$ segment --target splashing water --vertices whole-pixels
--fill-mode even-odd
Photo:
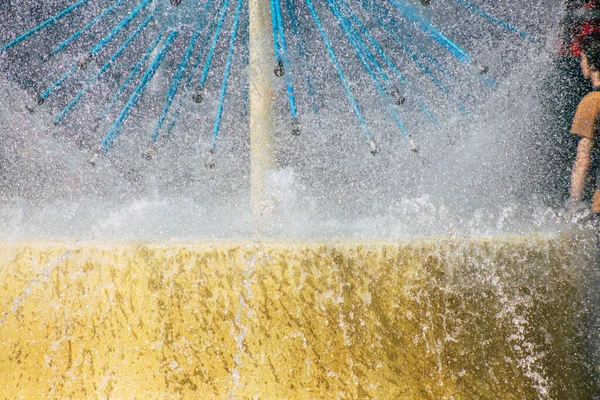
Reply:
[[[418,14],[489,67],[488,76],[477,75],[420,29],[392,25],[407,22],[406,8],[372,9],[373,4],[341,1],[314,5],[347,79],[378,145],[379,155],[371,156],[339,80],[308,10],[299,2],[293,2],[293,20],[282,13],[287,40],[302,136],[289,135],[288,99],[285,94],[286,79],[279,81],[277,141],[281,172],[273,172],[273,194],[284,205],[273,232],[286,236],[406,236],[440,234],[462,235],[551,229],[557,221],[546,205],[547,188],[529,184],[537,179],[545,152],[536,150],[540,79],[549,67],[554,22],[544,8],[523,4],[519,7],[493,6],[486,15],[500,15],[518,25],[532,8],[538,10],[537,22],[523,25],[540,40],[532,41],[495,24],[460,2],[437,4],[422,8]],[[45,63],[32,54],[46,43],[56,43],[104,12],[111,3],[93,2],[63,18],[65,25],[51,27],[4,52],[2,63],[7,77],[27,88],[29,96],[8,80],[2,83],[5,100],[3,117],[3,199],[1,228],[5,235],[114,235],[152,237],[245,235],[252,231],[247,195],[249,172],[247,121],[247,96],[245,32],[236,48],[226,106],[213,169],[204,168],[221,84],[217,78],[224,67],[227,40],[217,37],[213,63],[204,86],[204,102],[198,106],[190,97],[210,51],[213,31],[202,31],[188,63],[168,120],[178,122],[172,135],[162,137],[151,161],[141,158],[160,113],[194,32],[194,23],[203,16],[207,27],[218,23],[217,4],[197,2],[210,10],[208,14],[184,1],[178,9],[167,2],[119,4],[66,50]],[[183,31],[148,84],[147,92],[121,129],[115,147],[93,167],[87,163],[108,124],[94,122],[147,47],[136,42],[96,81],[95,73],[136,29],[147,15],[155,15],[158,23],[146,26],[135,40],[150,43],[161,30],[179,29]],[[406,100],[399,109],[419,153],[414,154],[362,64],[347,34],[353,15],[365,26],[364,41],[374,38],[410,83],[402,93]],[[139,12],[104,50],[39,107],[30,101],[90,48],[141,7]],[[43,4],[28,17],[23,9],[12,9],[21,17],[1,31],[7,40],[64,4]],[[86,83],[91,85],[84,98],[57,127],[51,123]],[[438,127],[424,114],[418,103],[425,100],[435,112]],[[143,65],[148,67],[166,39],[166,32]],[[229,30],[234,10],[231,6],[224,21]],[[453,90],[446,96],[436,81]],[[468,113],[458,109],[455,103],[468,104]],[[295,37],[292,22],[299,23]],[[186,93],[185,79],[192,82]],[[354,23],[356,33],[362,25]]]
[[[359,0],[273,0],[274,71],[276,78],[276,140],[279,169],[268,174],[268,185],[277,213],[266,232],[276,238],[397,238],[482,236],[503,233],[554,233],[559,223],[550,201],[557,194],[543,172],[553,152],[542,147],[546,133],[538,123],[544,112],[540,94],[551,68],[559,2],[422,2]],[[1,4],[0,42],[5,44],[1,54],[0,109],[0,237],[4,239],[78,237],[69,250],[89,241],[156,239],[160,241],[215,238],[248,240],[256,232],[249,206],[248,48],[246,3],[235,1],[67,0]],[[361,328],[368,323],[377,336],[379,360],[371,370],[387,369],[384,349],[394,349],[382,324],[414,328],[413,343],[434,359],[433,380],[439,384],[447,374],[475,376],[470,365],[449,365],[443,361],[458,345],[483,355],[487,349],[473,349],[468,338],[483,336],[469,325],[474,317],[465,305],[484,304],[476,319],[503,329],[494,346],[506,347],[538,398],[548,398],[553,384],[545,367],[554,355],[543,350],[552,340],[537,341],[544,330],[557,328],[536,314],[536,307],[559,309],[559,299],[544,292],[568,288],[577,312],[579,301],[594,310],[596,272],[586,269],[593,261],[577,262],[569,252],[555,260],[557,244],[469,245],[447,242],[396,249],[400,258],[414,250],[407,264],[417,272],[404,283],[406,299],[397,290],[398,259],[387,248],[380,251],[384,264],[367,257],[374,248],[360,246],[341,255],[337,250],[297,249],[273,258],[259,246],[240,257],[241,267],[226,278],[220,274],[240,248],[206,252],[213,268],[192,259],[181,271],[168,271],[157,281],[171,282],[165,298],[182,302],[175,308],[186,311],[183,300],[172,295],[176,283],[183,286],[209,271],[224,290],[225,310],[216,310],[232,317],[228,339],[233,343],[230,399],[242,392],[251,351],[245,347],[259,336],[263,297],[305,310],[306,302],[293,303],[295,297],[314,299],[316,315],[299,324],[290,312],[288,325],[267,318],[281,337],[296,339],[305,353],[299,360],[309,376],[320,372],[312,359],[320,328],[327,339],[336,331],[340,354],[347,354],[348,368],[325,370],[328,380],[349,372],[349,392],[357,396],[362,378],[357,372],[362,357],[361,340],[374,340]],[[75,263],[75,273],[66,282],[90,279],[80,268],[85,252],[67,251],[30,271],[23,262],[26,279],[0,318],[0,327],[25,305],[31,292],[47,285],[65,264]],[[128,280],[161,290],[154,277],[163,273],[142,248],[121,251],[136,267],[106,285],[109,309],[119,304],[117,286]],[[181,350],[189,344],[178,341],[166,365],[170,378],[186,370]],[[375,309],[392,298],[391,310],[415,305],[393,322]],[[149,277],[136,277],[139,259],[148,263]],[[160,249],[155,252],[171,263],[173,250]],[[563,322],[585,317],[557,311]],[[198,257],[182,247],[178,258]],[[549,275],[548,264],[557,261],[556,276]],[[372,269],[348,268],[358,260]],[[153,346],[169,350],[171,343],[157,341]],[[107,374],[101,384],[110,387],[114,376]],[[520,270],[524,245],[528,268]],[[308,255],[317,260],[309,267],[302,262]],[[576,287],[585,278],[594,284]]]
[[[272,234],[286,236],[369,236],[462,235],[553,230],[557,220],[547,201],[553,195],[541,169],[549,153],[536,144],[544,134],[536,124],[542,111],[538,92],[550,65],[557,7],[529,3],[485,5],[461,1],[420,5],[397,0],[386,2],[334,0],[313,2],[273,1],[276,55],[287,71],[277,82],[277,143],[280,168],[270,179],[273,197],[280,203],[279,215],[273,222]],[[0,62],[8,79],[3,82],[2,197],[0,229],[7,236],[51,235],[72,236],[176,237],[249,235],[252,230],[248,199],[249,163],[247,85],[247,15],[243,7],[225,100],[219,98],[238,2],[200,1],[122,1],[97,1],[78,3],[44,2],[35,7],[8,5],[3,8],[19,18],[4,19],[1,37],[6,45]],[[61,15],[60,24],[52,23],[19,42],[20,34],[53,16]],[[113,134],[109,153],[88,163],[104,136]],[[365,128],[375,138],[379,154],[372,157],[364,135]],[[216,110],[225,105],[217,142],[213,141]],[[210,150],[217,143],[214,169],[205,168]],[[158,133],[151,160],[141,158]],[[361,118],[357,118],[348,94],[356,99]],[[75,39],[56,52],[57,46],[79,33]],[[51,48],[55,55],[40,57],[40,51]],[[194,101],[201,87],[202,104]],[[34,102],[48,92],[41,106]],[[300,127],[300,137],[289,134]]]

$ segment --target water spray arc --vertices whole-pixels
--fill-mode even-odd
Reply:
[[[292,34],[301,63],[303,67],[305,80],[309,97],[310,97],[312,109],[315,114],[319,114],[319,107],[315,99],[316,95],[314,87],[312,83],[311,74],[309,73],[307,65],[308,61],[305,47],[300,37],[299,25],[297,20],[296,11],[292,3],[292,0],[286,0],[286,9]]]
[[[219,38],[220,34],[221,33],[229,5],[229,0],[225,0],[221,7],[221,11],[211,43],[209,51],[207,55],[201,75],[193,97],[194,102],[199,104],[203,102],[204,98],[204,87],[206,83],[208,76]]]
[[[517,28],[511,24],[490,14],[482,8],[468,1],[464,0],[457,0],[457,2],[474,13],[481,16],[490,22],[495,24],[527,40],[535,43],[538,39],[533,35]]]
[[[239,28],[241,16],[243,11],[242,7],[244,3],[243,0],[238,0],[238,2],[234,19],[234,23],[230,39],[230,42],[225,69],[223,77],[223,82],[221,88],[217,114],[213,129],[211,147],[211,151],[215,149],[220,128],[224,105],[225,98],[227,93],[227,88],[235,46]]]
[[[102,142],[102,149],[106,152],[108,152],[114,140],[121,130],[125,122],[139,101],[141,97],[147,88],[150,81],[156,73],[164,59],[165,55],[170,49],[173,43],[179,35],[179,31],[171,31],[171,32],[165,41],[161,49],[144,75],[117,119],[107,134]]]
[[[123,30],[137,17],[139,13],[149,5],[153,0],[143,0],[116,26],[101,39],[89,52],[88,59],[92,58],[101,51]]]
[[[104,109],[98,118],[99,122],[101,122],[116,103],[121,95],[125,92],[136,76],[145,64],[150,57],[153,52],[162,39],[166,31],[160,31],[157,36],[155,40],[149,45],[146,51],[135,66],[132,68],[130,73],[123,82],[115,94],[114,94],[109,103]]]
[[[155,130],[152,136],[152,142],[156,142],[160,133],[162,127],[167,117],[169,110],[178,91],[180,86],[180,82],[183,77],[188,64],[200,35],[200,31],[202,27],[202,22],[200,19],[192,35],[188,45],[170,85],[167,95],[166,102],[160,116]]]
[[[435,108],[429,105],[435,101],[433,92],[422,89],[424,78],[438,90],[441,97],[467,118],[471,108],[462,102],[472,95],[457,88],[462,76],[447,64],[457,63],[484,77],[491,91],[495,85],[488,68],[431,21],[427,14],[432,9],[429,1],[415,4],[405,0],[325,0],[320,2],[291,0],[269,0],[259,7],[269,15],[272,41],[273,76],[282,79],[291,122],[291,134],[299,136],[302,117],[300,99],[308,98],[314,115],[320,117],[320,106],[316,87],[319,78],[313,72],[314,54],[322,54],[332,68],[362,131],[373,154],[378,153],[377,132],[372,130],[369,115],[361,105],[362,97],[354,86],[360,70],[369,78],[386,107],[396,128],[411,141],[411,149],[416,152],[410,120],[410,104],[414,104],[438,132],[442,127]],[[127,70],[126,78],[118,84],[101,110],[95,125],[98,131],[124,95],[134,89],[99,144],[104,152],[109,151],[129,117],[139,105],[149,84],[160,71],[170,78],[164,89],[164,101],[143,158],[153,158],[161,132],[170,137],[188,98],[201,105],[208,95],[217,102],[210,146],[214,154],[225,108],[224,104],[234,56],[239,45],[236,39],[247,28],[242,22],[248,3],[242,2],[230,11],[230,0],[118,0],[100,4],[101,0],[80,0],[2,46],[0,54],[19,51],[19,45],[32,40],[44,29],[57,28],[58,20],[71,19],[75,22],[82,18],[79,11],[93,4],[100,12],[61,39],[43,59],[51,72],[57,56],[67,48],[75,52],[94,27],[98,38],[72,65],[59,69],[60,75],[38,94],[37,103],[42,106],[62,88],[66,93],[74,86],[80,86],[54,118],[54,125],[67,125],[67,118],[98,82],[105,82],[106,72],[117,65]],[[487,22],[503,29],[528,42],[537,42],[535,36],[492,14],[477,4],[464,0],[456,0],[457,5]],[[208,79],[222,69],[223,79],[219,90],[207,88]],[[93,76],[87,78],[84,72],[93,60],[102,65]],[[424,77],[410,75],[404,59],[414,64]],[[175,53],[182,54],[177,62],[162,62]],[[339,59],[349,50],[355,54],[355,59]],[[114,43],[125,31],[129,37],[118,45]],[[117,46],[111,55],[103,55],[105,48]],[[440,61],[439,48],[451,56]],[[188,37],[185,44],[178,44],[177,37]],[[231,26],[226,24],[227,16],[232,16]],[[123,60],[136,60],[128,67]],[[385,36],[372,34],[376,28]],[[306,40],[316,34],[319,40]],[[346,42],[337,39],[341,32]],[[329,12],[326,19],[319,15]],[[298,97],[304,90],[307,96]],[[354,63],[358,68],[347,68]]]
[[[84,26],[63,42],[54,48],[51,53],[49,57],[55,56],[65,49],[72,43],[76,40],[84,33],[88,31],[105,17],[114,11],[118,7],[122,5],[126,0],[119,0],[105,10]]]
[[[405,40],[400,36],[401,28],[399,28],[397,20],[389,17],[389,13],[376,3],[368,4],[363,0],[362,1],[363,8],[367,11],[377,20],[380,25],[395,41],[401,48],[405,54],[432,82],[442,93],[446,97],[454,102],[454,100],[450,89],[446,87],[438,77],[405,42]],[[468,114],[467,107],[459,102],[455,102],[456,108],[463,113]],[[386,18],[390,22],[385,22]]]
[[[84,87],[77,94],[73,99],[54,120],[55,125],[59,124],[66,116],[69,111],[73,109],[80,100],[82,96],[90,90],[90,89],[110,67],[116,63],[119,58],[127,48],[134,40],[146,27],[153,19],[153,15],[149,15],[142,23],[126,40],[93,77],[90,81],[84,83]]]
[[[370,142],[371,152],[374,156],[378,151],[377,146],[368,127],[361,110],[351,89],[348,83],[348,81],[341,67],[338,59],[334,52],[333,47],[326,33],[317,13],[311,0],[305,0],[307,6],[323,40],[326,47],[331,61],[335,67],[336,71],[343,86],[349,101],[362,127],[364,134]]]
[[[390,94],[394,99],[397,105],[401,105],[405,103],[405,98],[402,92],[405,92],[408,84],[407,80],[401,71],[387,55],[385,51],[353,11],[346,0],[339,1],[348,12],[352,21],[358,28],[361,33],[366,37],[384,62],[393,73],[403,88],[399,90],[396,86],[392,86]],[[419,106],[425,114],[433,123],[437,127],[439,127],[439,123],[431,111],[423,101],[421,93],[417,93],[417,97],[419,97]]]
[[[287,43],[285,36],[285,32],[281,15],[281,0],[271,0],[271,12],[275,17],[275,26],[277,27],[274,40],[275,46],[275,53],[277,56],[278,61],[275,70],[275,75],[282,77],[285,73],[285,82],[287,89],[288,100],[290,105],[290,115],[292,119],[292,135],[296,136],[300,136],[300,126],[298,120],[298,111],[296,105],[296,97],[294,94],[294,88],[292,78],[290,74],[291,69]]]
[[[199,47],[194,63],[188,74],[183,91],[183,93],[180,93],[179,100],[170,122],[167,128],[167,138],[171,135],[174,128],[178,121],[183,105],[184,99],[188,94],[192,85],[195,74],[202,60],[202,57],[210,39],[210,32],[212,32],[216,23],[213,16],[209,14],[213,6],[214,0],[209,0],[205,3],[203,15],[201,15],[199,23],[202,28],[206,30],[203,41]],[[193,96],[194,100],[196,96],[202,96],[202,93],[199,91]]]
[[[21,35],[16,38],[12,41],[4,45],[2,51],[3,52],[13,47],[27,39],[42,30],[48,26],[56,23],[60,20],[78,9],[89,2],[89,0],[81,0],[75,4],[65,9],[58,14],[49,18],[39,25],[33,28]]]
[[[371,77],[381,96],[388,105],[392,105],[392,99],[388,97],[388,93],[384,87],[389,81],[388,77],[372,54],[366,46],[363,40],[349,23],[348,19],[342,15],[338,4],[333,0],[328,0],[329,7],[338,20],[350,42],[354,48],[357,55],[360,59],[366,71]],[[390,109],[397,126],[404,136],[409,137],[411,136],[400,116],[396,108],[392,106]],[[372,65],[377,69],[378,74],[373,70]],[[397,105],[401,105],[402,102],[395,101]],[[416,146],[412,149],[416,152]]]

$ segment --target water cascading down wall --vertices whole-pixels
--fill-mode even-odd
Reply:
[[[5,243],[0,253],[0,298],[2,302],[0,376],[3,398],[259,398],[538,399],[591,399],[596,392],[589,337],[593,332],[593,294],[584,290],[595,278],[593,251],[581,238],[498,237],[471,241],[434,240],[405,242],[361,241],[315,242],[143,243]]]
[[[403,399],[590,399],[597,394],[595,347],[598,272],[595,243],[581,231],[551,235],[509,236],[463,239],[438,238],[406,240],[365,239],[283,240],[267,239],[268,224],[276,210],[265,186],[266,172],[277,167],[273,134],[273,68],[275,64],[269,0],[249,0],[250,61],[249,76],[252,202],[257,235],[244,240],[133,241],[37,239],[4,240],[0,251],[0,398],[212,399],[217,398],[299,399],[362,398]]]

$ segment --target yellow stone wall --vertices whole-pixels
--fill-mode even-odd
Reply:
[[[246,243],[141,244],[5,242],[0,251],[0,399],[342,399],[355,398],[402,399],[589,399],[596,394],[588,335],[592,327],[593,285],[597,277],[594,248],[575,238],[512,237],[464,241],[440,240],[406,242]]]

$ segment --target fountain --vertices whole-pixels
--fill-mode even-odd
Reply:
[[[0,247],[0,393],[9,398],[404,398],[408,399],[591,398],[598,395],[597,249],[585,229],[564,228],[541,194],[537,164],[547,155],[531,151],[542,133],[530,133],[537,119],[539,79],[548,64],[555,9],[532,11],[532,6],[483,5],[463,0],[450,2],[345,0],[169,0],[68,0],[0,6],[19,18],[4,18],[0,32],[6,110],[2,113]]]

